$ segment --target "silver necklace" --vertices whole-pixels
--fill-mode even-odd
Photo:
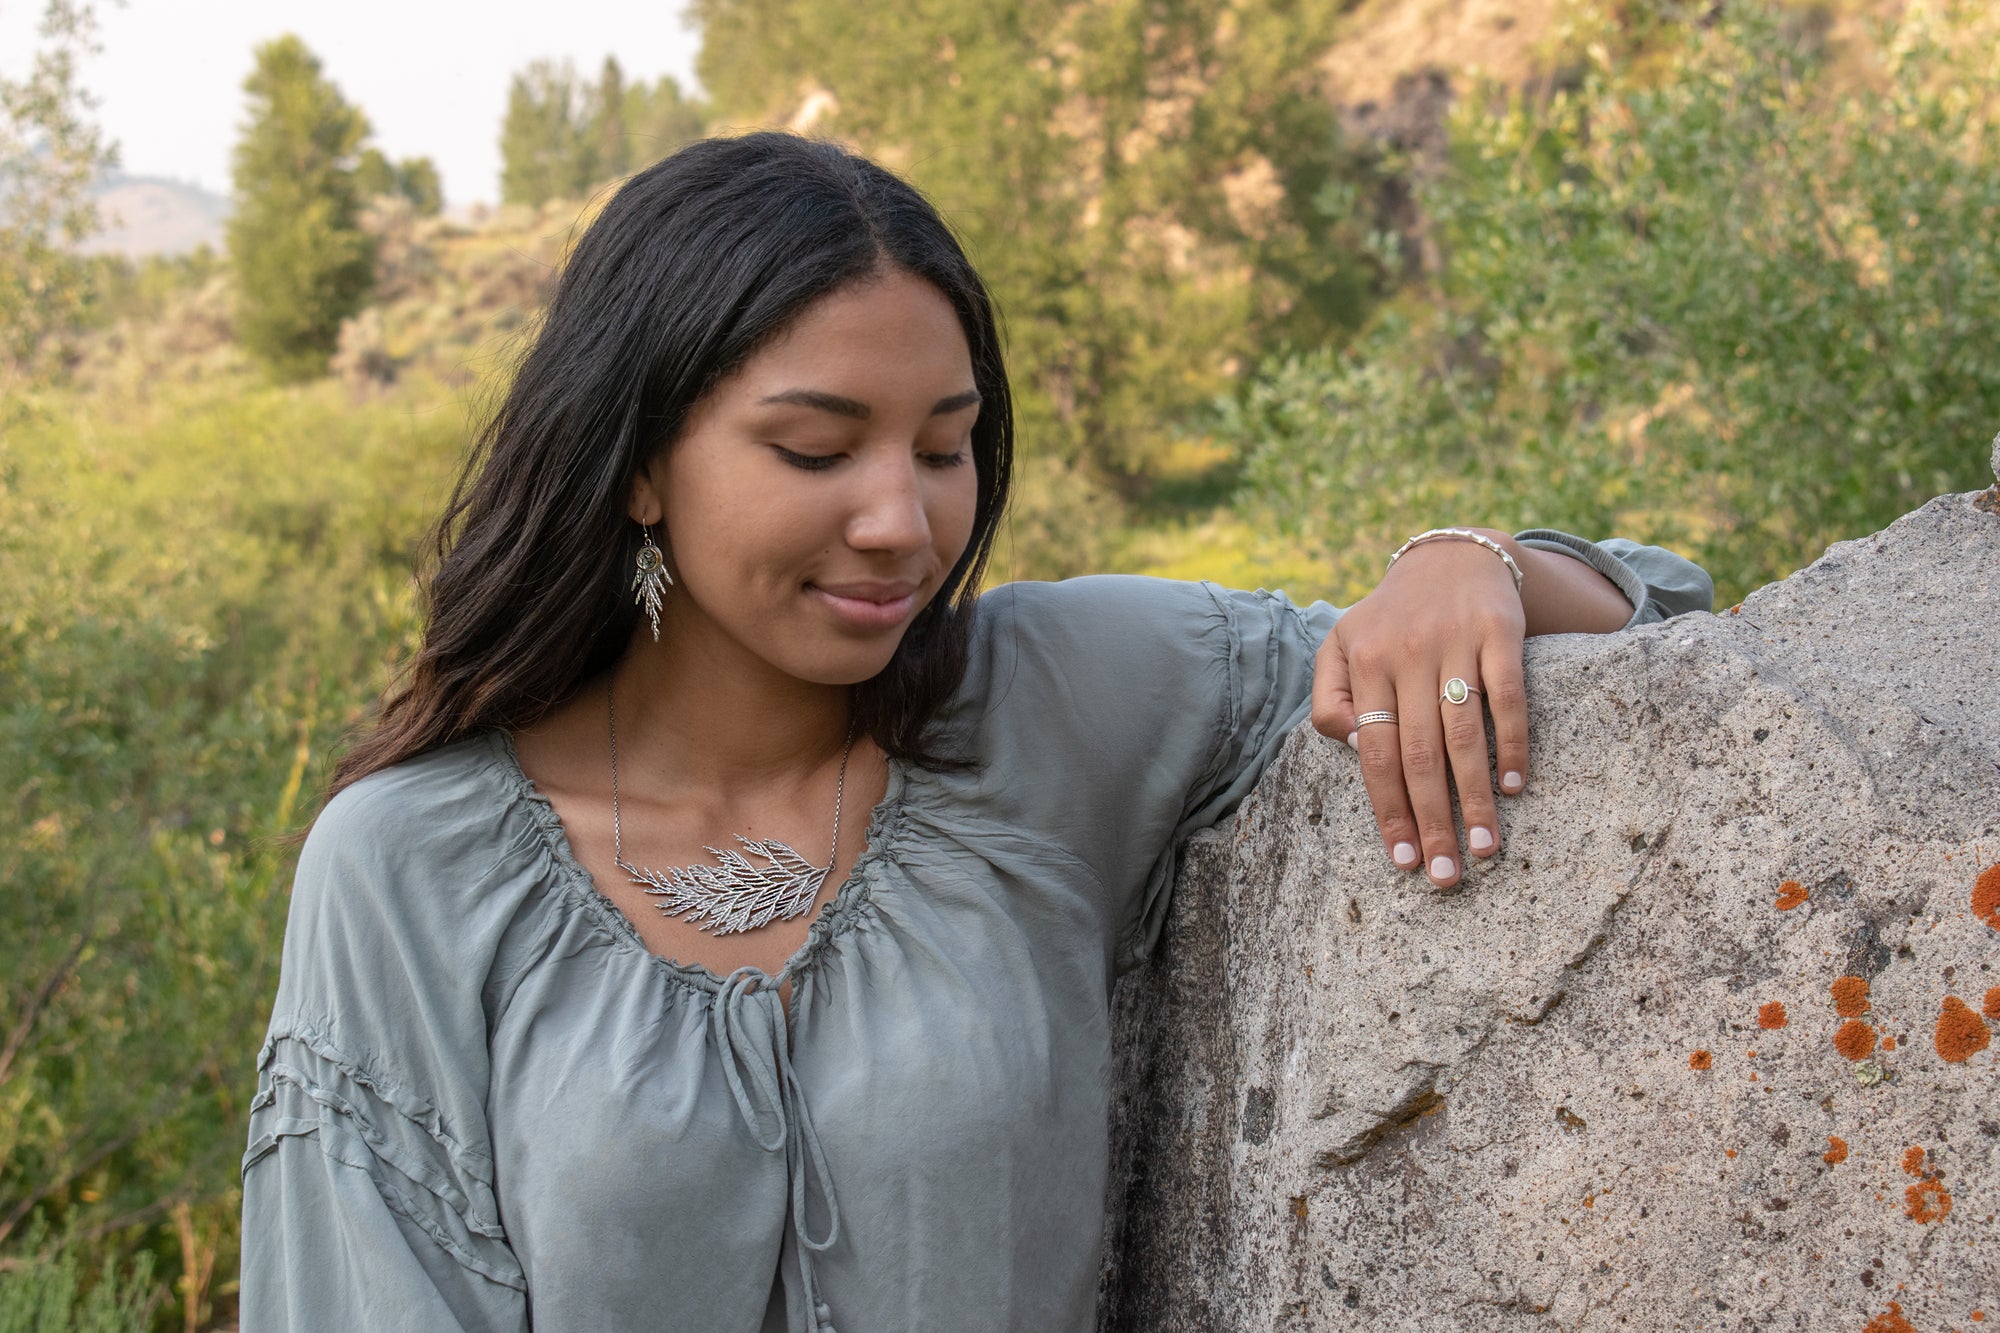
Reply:
[[[837,783],[832,849],[826,865],[814,867],[788,844],[775,840],[753,840],[737,834],[741,850],[704,847],[719,864],[671,867],[662,873],[630,864],[623,858],[616,754],[615,691],[608,689],[615,862],[645,893],[663,898],[657,905],[666,917],[679,917],[697,928],[717,936],[758,928],[774,920],[789,920],[803,913],[816,899],[837,858],[845,774],[854,736],[853,723],[849,723]],[[752,864],[753,855],[765,864]]]

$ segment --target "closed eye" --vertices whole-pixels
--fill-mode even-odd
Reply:
[[[772,448],[783,461],[789,465],[805,471],[824,471],[835,465],[841,459],[841,454],[815,455],[799,453],[779,445],[773,444]]]

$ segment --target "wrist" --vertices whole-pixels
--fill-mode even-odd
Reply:
[[[1528,552],[1512,536],[1495,529],[1452,526],[1430,529],[1413,536],[1389,556],[1385,576],[1402,560],[1425,548],[1437,549],[1448,545],[1463,550],[1467,547],[1478,547],[1487,554],[1479,558],[1497,560],[1504,568],[1517,594],[1521,594],[1525,581],[1523,558]]]

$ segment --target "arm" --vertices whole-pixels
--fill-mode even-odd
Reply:
[[[1490,529],[1473,529],[1504,548],[1523,572],[1518,593],[1509,569],[1493,552],[1469,540],[1436,540],[1407,550],[1372,593],[1346,612],[1321,647],[1315,670],[1313,720],[1316,728],[1357,748],[1385,850],[1404,870],[1424,869],[1440,887],[1457,883],[1461,866],[1450,797],[1456,787],[1471,854],[1487,858],[1499,852],[1498,814],[1487,757],[1485,708],[1492,713],[1500,791],[1511,796],[1524,790],[1530,767],[1521,645],[1528,635],[1575,632],[1604,633],[1709,604],[1710,584],[1699,568],[1665,550],[1616,541],[1596,544],[1544,529],[1512,536]],[[1454,677],[1484,694],[1457,705],[1441,697]],[[1398,721],[1356,726],[1359,715],[1393,713]]]
[[[391,772],[355,785],[329,804],[303,848],[293,888],[280,983],[250,1112],[250,1141],[244,1157],[240,1325],[249,1333],[283,1330],[526,1329],[526,1280],[499,1221],[494,1163],[484,1106],[487,1050],[480,981],[512,903],[480,874],[433,875],[425,865],[483,866],[493,855],[481,828],[492,816],[451,786]]]

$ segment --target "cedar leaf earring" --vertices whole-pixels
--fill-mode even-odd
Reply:
[[[643,543],[637,554],[635,575],[632,583],[635,604],[642,606],[650,620],[653,640],[657,643],[660,636],[659,619],[665,588],[673,584],[673,580],[665,568],[663,552],[652,540],[649,525],[642,525]]]

